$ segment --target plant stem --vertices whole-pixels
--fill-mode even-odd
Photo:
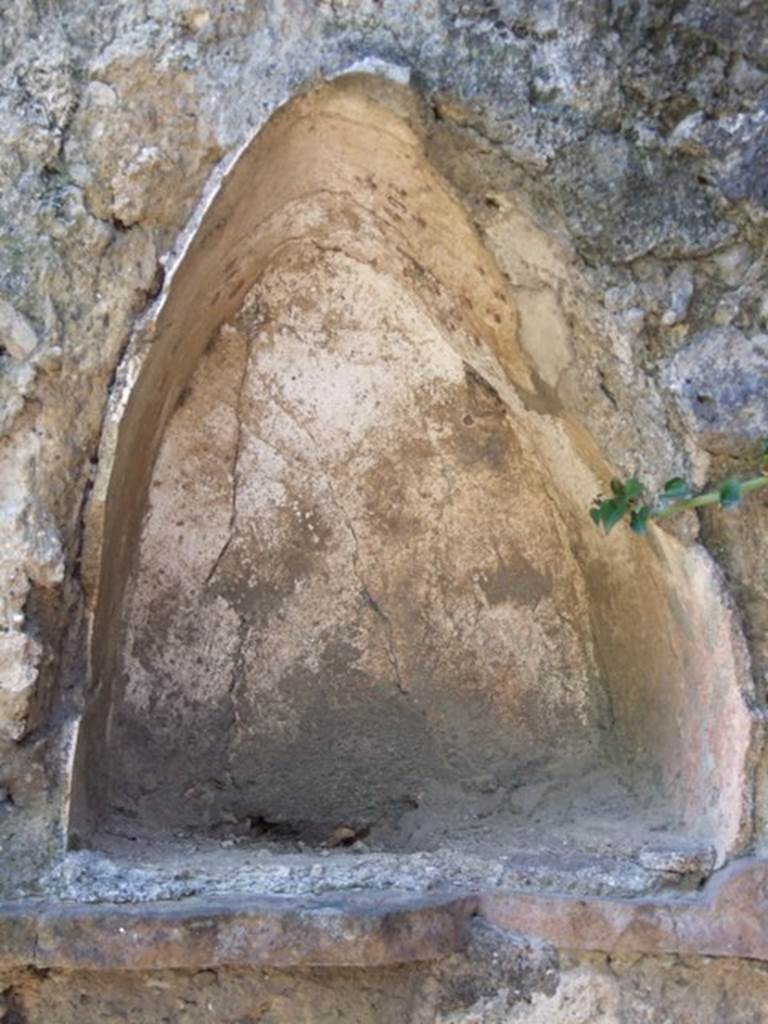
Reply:
[[[651,510],[648,517],[657,519],[666,518],[681,511],[720,503],[720,489],[716,490],[709,491],[693,497],[679,501],[667,507]],[[761,475],[741,482],[741,493],[746,493],[757,490],[768,485],[768,475]]]

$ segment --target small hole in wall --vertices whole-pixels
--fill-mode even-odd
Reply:
[[[153,279],[146,293],[149,300],[156,298],[162,290],[166,274],[164,266],[159,262],[156,267]]]
[[[4,1011],[2,1018],[4,1024],[26,1024],[27,1018],[20,998],[17,992],[14,988],[9,988],[4,990],[0,990],[0,1010]],[[43,978],[47,977],[47,972],[38,969],[28,968],[34,977]]]

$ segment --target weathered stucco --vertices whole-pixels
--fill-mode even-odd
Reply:
[[[421,842],[436,843],[452,786],[454,815],[466,817],[467,790],[512,792],[527,781],[586,774],[600,761],[620,777],[635,808],[613,794],[605,808],[614,821],[656,807],[648,820],[715,845],[718,862],[747,841],[752,798],[745,781],[753,740],[743,648],[711,566],[670,538],[642,546],[626,533],[608,557],[583,509],[610,467],[566,400],[543,379],[547,348],[533,347],[543,371],[520,343],[541,311],[540,298],[511,297],[505,278],[426,156],[414,93],[367,76],[348,77],[287,106],[261,134],[228,176],[159,305],[126,357],[127,375],[115,392],[85,529],[86,582],[91,594],[93,692],[79,734],[72,827],[81,843],[108,802],[131,824],[157,829],[270,826],[315,842],[341,827],[411,846],[411,835],[390,838],[404,812]],[[524,250],[568,276],[564,256],[517,218]]]
[[[167,429],[155,468],[120,663],[127,682],[111,727],[109,758],[114,786],[125,801],[154,807],[154,825],[201,827],[251,817],[319,833],[345,823],[363,829],[417,806],[419,791],[431,783],[475,785],[540,760],[547,735],[561,734],[560,760],[588,757],[601,708],[585,587],[564,537],[567,528],[498,393],[461,356],[475,347],[487,361],[491,344],[525,373],[515,347],[516,313],[499,277],[406,127],[371,102],[360,84],[303,104],[264,143],[259,170],[282,180],[282,197],[269,188],[267,216],[258,186],[232,210],[240,233],[247,218],[271,241],[240,312],[212,338]],[[248,269],[229,260],[238,293],[249,284]],[[388,138],[388,155],[372,158],[375,135]],[[210,292],[234,289],[212,277]]]
[[[604,5],[500,3],[87,4],[48,9],[16,0],[0,13],[0,346],[0,817],[3,893],[108,893],[118,884],[107,859],[64,852],[67,837],[89,844],[95,824],[143,834],[184,828],[238,844],[273,824],[310,822],[309,845],[406,815],[409,829],[379,839],[395,848],[450,847],[465,810],[496,822],[500,800],[525,829],[501,828],[512,851],[539,832],[549,885],[625,892],[696,878],[737,853],[765,848],[765,499],[754,495],[740,513],[708,512],[643,541],[623,533],[600,539],[584,509],[612,474],[637,472],[652,485],[684,471],[700,483],[753,467],[766,426],[765,153],[768,36],[762,4]],[[620,977],[586,959],[523,1007],[494,1002],[499,980],[460,1006],[411,1010],[445,1020],[641,1020],[646,997],[663,1013],[725,1021],[736,1003],[730,980],[747,966],[630,966]],[[571,829],[580,827],[626,867],[564,866]],[[394,988],[383,979],[371,1006],[322,1007],[307,993],[305,1016],[397,1014]],[[43,981],[20,976],[6,1002],[8,1019],[34,1020]],[[414,861],[419,880],[482,877],[483,864]],[[661,980],[681,970],[681,1003]],[[524,884],[507,864],[493,884]],[[320,85],[361,62],[368,73]],[[370,868],[368,885],[404,875]],[[718,997],[703,1007],[698,971]]]
[[[427,781],[472,783],[540,760],[547,735],[561,734],[561,759],[589,753],[590,728],[600,711],[592,691],[597,679],[584,586],[569,550],[551,541],[565,530],[536,470],[527,461],[498,396],[468,369],[417,301],[379,257],[376,268],[354,254],[354,236],[373,234],[363,214],[352,232],[333,232],[325,250],[301,231],[294,213],[291,228],[296,241],[283,245],[232,328],[224,327],[200,362],[182,405],[169,424],[155,469],[123,646],[124,703],[115,713],[109,749],[110,769],[118,794],[156,808],[150,816],[159,827],[220,825],[223,800],[227,814],[328,830],[345,822],[366,828],[393,808],[410,809]]]

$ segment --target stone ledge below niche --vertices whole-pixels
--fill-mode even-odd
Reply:
[[[747,958],[768,961],[768,860],[743,859],[716,873],[699,893],[675,897],[658,896],[629,899],[563,896],[491,890],[471,894],[404,897],[400,894],[334,895],[310,899],[240,896],[131,904],[92,904],[27,900],[0,904],[0,968],[108,970],[197,969],[216,967],[375,966],[435,959],[466,950],[472,924],[479,919],[494,927],[540,939],[562,949],[625,953],[670,954]]]

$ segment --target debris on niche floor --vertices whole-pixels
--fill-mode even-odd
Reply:
[[[657,822],[641,830],[617,819],[611,826],[585,813],[582,831],[566,826],[542,829],[541,821],[520,821],[515,828],[483,836],[449,835],[431,849],[384,850],[374,830],[342,823],[311,844],[298,838],[296,828],[253,818],[247,835],[222,837],[183,835],[129,837],[103,833],[98,836],[99,850],[72,851],[41,882],[41,890],[61,898],[87,901],[139,902],[232,894],[303,896],[349,892],[462,892],[493,888],[626,898],[662,891],[672,896],[691,894],[713,870],[716,855],[709,844],[676,834]]]
[[[516,786],[484,778],[471,790],[426,783],[415,799],[401,801],[392,819],[332,821],[323,827],[295,821],[274,821],[256,812],[248,815],[225,814],[212,833],[141,831],[133,819],[94,836],[95,849],[69,853],[41,884],[41,890],[62,898],[88,901],[138,902],[231,894],[306,896],[359,891],[421,893],[495,888],[627,898],[661,891],[684,896],[697,888],[715,867],[715,853],[710,845],[672,827],[662,808],[638,804],[625,787],[598,767],[588,771],[583,767],[557,779],[543,772]]]

